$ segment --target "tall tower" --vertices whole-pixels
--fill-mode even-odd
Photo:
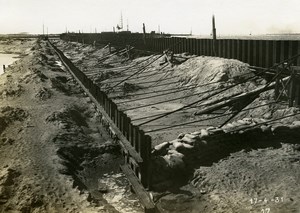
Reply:
[[[213,42],[213,50],[214,56],[217,56],[217,47],[216,34],[215,21],[215,17],[213,14],[212,19],[212,28]]]
[[[216,37],[216,33],[215,22],[215,17],[213,14],[212,19],[212,32],[213,38],[215,41]]]
[[[122,11],[121,11],[120,24],[120,28],[123,29],[123,20]]]
[[[145,46],[146,44],[146,32],[145,23],[143,23],[143,40]]]

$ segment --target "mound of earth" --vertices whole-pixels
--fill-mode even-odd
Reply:
[[[250,76],[253,76],[250,69],[248,64],[242,62],[234,59],[228,59],[213,57],[205,57],[202,56],[198,57],[191,58],[185,62],[177,66],[175,70],[175,73],[181,76],[181,80],[187,84],[196,84],[200,85],[215,82],[222,82],[231,81],[238,82],[239,79],[243,79]]]

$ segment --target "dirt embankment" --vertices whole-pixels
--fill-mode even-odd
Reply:
[[[3,41],[6,46],[1,50],[21,53],[22,58],[9,67],[4,74],[0,76],[0,160],[1,164],[0,171],[0,212],[84,212],[141,212],[141,208],[136,197],[131,193],[129,184],[123,174],[119,172],[119,165],[123,162],[119,150],[119,146],[112,141],[100,125],[97,111],[92,103],[72,78],[70,74],[61,67],[57,57],[46,41],[27,40],[17,41],[10,40]]]

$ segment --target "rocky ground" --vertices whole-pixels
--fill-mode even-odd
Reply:
[[[9,67],[4,74],[0,76],[0,136],[0,212],[129,212],[142,212],[141,208],[137,199],[131,191],[127,180],[119,170],[119,166],[122,162],[119,146],[110,139],[99,123],[99,116],[94,106],[68,73],[60,65],[58,58],[50,47],[45,41],[27,40],[13,40],[1,41],[1,50],[22,55],[20,59]]]

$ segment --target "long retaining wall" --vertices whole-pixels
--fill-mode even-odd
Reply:
[[[108,128],[112,135],[112,137],[120,141],[123,149],[123,154],[125,158],[126,164],[130,166],[132,170],[139,179],[143,186],[147,188],[150,187],[151,183],[150,157],[151,153],[151,137],[145,134],[143,130],[141,130],[136,126],[131,123],[131,119],[123,112],[118,109],[116,104],[90,79],[80,70],[57,48],[50,42],[49,42],[56,52],[62,61],[65,66],[70,70],[72,75],[77,79],[92,97],[95,103],[96,101],[97,107],[102,115],[102,121]]]
[[[186,38],[176,37],[154,37],[150,34],[146,34],[145,39],[143,39],[143,34],[135,33],[109,33],[87,34],[80,34],[71,33],[67,34],[62,34],[61,39],[72,41],[82,42],[91,44],[95,43],[100,44],[105,44],[110,43],[120,46],[124,46],[128,44],[140,49],[158,52],[162,52],[163,50],[170,49],[177,53],[188,52],[197,55],[214,56],[235,59],[248,63],[253,66],[264,67],[271,67],[273,65],[300,53],[300,41],[294,40],[254,40],[232,39],[217,39],[216,44],[216,55],[214,55],[213,46],[213,39],[207,39]],[[293,62],[293,65],[300,66],[300,57]]]

